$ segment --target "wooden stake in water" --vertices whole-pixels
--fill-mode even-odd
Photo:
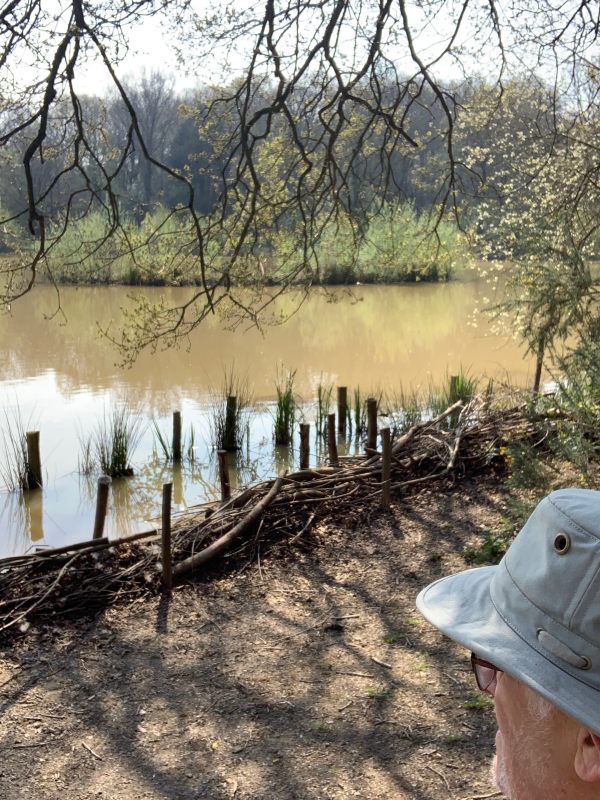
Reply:
[[[39,443],[40,431],[26,432],[27,462],[26,488],[31,489],[37,488],[42,486],[42,475]]]
[[[309,469],[309,442],[310,424],[300,424],[300,469]]]
[[[340,434],[345,436],[346,432],[347,408],[347,387],[343,386],[337,388],[338,424],[338,431]]]
[[[367,408],[367,442],[366,447],[367,451],[375,451],[377,440],[377,400],[374,398],[368,398],[366,402]]]
[[[104,475],[98,478],[96,507],[93,539],[101,538],[103,534],[107,509],[109,491],[111,483],[111,477]]]
[[[182,453],[181,448],[181,412],[176,410],[173,414],[173,425],[172,444],[173,462],[180,462]]]
[[[223,502],[229,500],[231,494],[229,472],[228,455],[226,450],[217,450],[219,465],[219,474],[221,489],[221,497]]]
[[[167,483],[163,485],[162,505],[162,528],[161,532],[162,554],[162,578],[163,584],[167,590],[171,590],[173,582],[172,567],[171,538],[171,513],[172,483]]]
[[[335,412],[327,415],[327,438],[329,461],[332,466],[336,466],[339,464],[336,437]]]
[[[389,508],[390,502],[391,478],[391,462],[392,458],[391,437],[390,427],[381,429],[382,453],[382,495],[381,502],[383,507]]]
[[[453,404],[458,398],[458,389],[459,375],[451,375],[450,378],[450,404]]]
[[[237,420],[237,396],[228,396],[226,400],[225,425],[223,440],[223,448],[230,451],[236,450],[238,441]]]

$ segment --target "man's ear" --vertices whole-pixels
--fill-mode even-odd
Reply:
[[[600,782],[600,736],[590,732],[582,728],[579,733],[577,743],[577,748],[574,765],[576,773],[581,780],[592,783],[595,782]]]

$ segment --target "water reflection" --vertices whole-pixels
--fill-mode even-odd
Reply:
[[[143,356],[129,370],[117,367],[118,356],[99,335],[98,328],[117,318],[128,293],[121,288],[63,289],[61,300],[67,316],[66,325],[44,319],[55,301],[54,290],[39,287],[0,319],[0,376],[2,409],[16,405],[28,429],[39,429],[45,485],[42,493],[0,493],[0,556],[23,552],[37,546],[51,547],[89,538],[93,530],[97,476],[78,475],[79,438],[93,431],[99,418],[118,401],[139,409],[145,425],[133,462],[135,477],[113,481],[106,531],[112,537],[123,536],[154,525],[160,513],[162,483],[172,481],[174,509],[182,509],[218,496],[218,467],[210,436],[210,389],[221,385],[224,372],[231,367],[248,381],[258,407],[252,412],[250,430],[241,450],[229,456],[232,488],[296,468],[299,459],[297,433],[290,449],[272,446],[273,401],[278,365],[296,370],[295,394],[307,421],[314,421],[317,384],[346,385],[351,390],[359,385],[363,395],[426,387],[465,365],[476,375],[506,376],[524,383],[531,367],[510,337],[493,335],[484,320],[477,329],[466,325],[486,286],[470,281],[434,286],[358,287],[353,296],[343,290],[330,292],[329,298],[316,292],[287,324],[265,331],[225,331],[213,319],[194,332],[189,348]],[[174,410],[181,410],[184,431],[195,430],[194,459],[174,465],[161,459],[150,421],[154,419],[163,431],[170,431]],[[310,464],[317,464],[327,457],[326,442],[312,432]],[[172,303],[186,298],[187,289],[142,289],[150,297],[163,292]],[[338,454],[353,453],[361,444],[350,432],[346,440],[338,436]],[[294,297],[280,300],[277,311],[292,311]]]

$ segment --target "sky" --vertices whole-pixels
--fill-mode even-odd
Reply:
[[[148,73],[155,69],[175,75],[177,88],[181,90],[195,85],[197,79],[192,75],[186,75],[177,62],[174,52],[173,44],[166,36],[159,17],[152,17],[130,27],[128,34],[129,52],[117,69],[118,78],[141,73],[145,69]],[[110,77],[101,63],[89,64],[77,73],[76,83],[79,91],[84,94],[101,95],[111,84]]]
[[[202,79],[191,73],[187,73],[184,67],[177,63],[174,43],[161,16],[147,18],[127,28],[128,54],[119,65],[117,70],[119,77],[138,73],[144,69],[148,72],[157,69],[173,75],[177,89],[182,90],[212,78],[218,79],[223,77],[211,70],[217,63],[217,57],[210,63],[204,62],[197,67],[202,67]],[[436,53],[446,40],[451,29],[449,21],[440,13],[434,22],[429,24],[424,33],[419,34],[418,4],[409,6],[411,18],[420,55],[426,59]],[[97,63],[78,70],[77,75],[77,85],[80,92],[88,94],[102,94],[111,83],[108,74],[101,64]],[[444,79],[459,78],[460,73],[447,58],[440,66]],[[210,0],[194,0],[194,8],[198,9],[210,7]],[[406,57],[406,71],[414,69],[414,64]],[[236,7],[243,7],[245,0],[238,0]],[[354,31],[349,38],[352,44],[354,40]],[[406,53],[406,45],[402,45],[402,51]],[[236,66],[234,53],[232,67]],[[402,59],[399,54],[398,63],[402,64]],[[243,52],[243,45],[239,52]]]

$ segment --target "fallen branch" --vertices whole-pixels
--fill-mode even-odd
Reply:
[[[278,493],[283,483],[283,478],[279,476],[274,483],[267,495],[255,505],[246,517],[231,530],[200,552],[186,559],[173,567],[173,578],[175,579],[187,574],[217,556],[226,551],[229,545],[240,536],[258,520]]]

